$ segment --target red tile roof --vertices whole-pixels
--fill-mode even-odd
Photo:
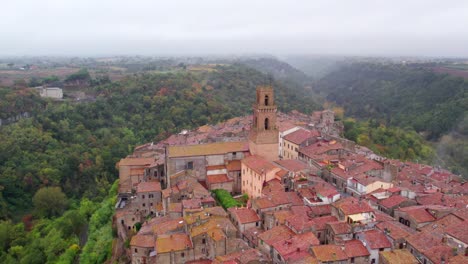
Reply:
[[[320,261],[323,262],[327,262],[340,261],[347,260],[348,258],[347,254],[345,252],[340,246],[336,245],[328,244],[330,245],[324,245],[316,246],[312,247],[312,251],[314,256]]]
[[[206,182],[209,186],[211,184],[224,183],[233,181],[233,179],[228,178],[226,174],[217,174],[215,175],[207,175],[206,178]]]
[[[411,235],[416,233],[416,231],[398,222],[394,221],[388,221],[386,222],[382,222],[377,224],[376,227],[383,232],[388,232],[388,236],[395,240],[396,240],[408,237]]]
[[[396,209],[396,211],[401,211],[406,212],[408,216],[415,220],[418,224],[419,223],[431,222],[435,220],[434,216],[433,216],[428,212],[424,206],[409,206],[411,207],[407,207]]]
[[[181,251],[186,249],[187,248],[192,248],[193,246],[191,241],[188,235],[184,234],[172,234],[168,235],[159,235],[156,240],[155,247],[156,250],[158,254],[171,252],[172,251]]]
[[[142,235],[138,234],[133,236],[130,242],[130,246],[140,247],[149,248],[153,248],[155,240],[153,235]]]
[[[270,245],[279,240],[280,239],[288,238],[293,236],[294,234],[288,227],[284,226],[276,226],[271,229],[266,231],[259,235],[258,234],[258,238],[262,240],[266,243]]]
[[[380,255],[382,259],[383,259],[388,263],[392,263],[413,264],[418,264],[420,263],[408,250],[404,249],[395,249],[397,250],[385,251],[379,252]]]
[[[280,166],[289,171],[296,172],[298,172],[304,170],[308,168],[308,165],[305,163],[299,160],[295,159],[287,159],[283,160],[278,160],[273,162],[277,164]]]
[[[137,189],[137,193],[150,192],[160,192],[161,190],[161,186],[160,182],[156,181],[149,181],[147,182],[142,182],[138,184]]]
[[[312,158],[316,158],[317,156],[318,155],[323,154],[328,151],[333,150],[343,149],[343,147],[340,143],[334,142],[326,142],[320,141],[322,142],[317,142],[313,144],[306,147],[300,148],[299,151],[300,152],[307,156]]]
[[[311,219],[306,215],[292,215],[286,219],[286,225],[290,226],[293,230],[295,230],[300,233],[301,232],[306,231],[312,227],[315,224],[313,220]]]
[[[394,195],[386,199],[379,201],[380,205],[388,209],[393,207],[397,206],[406,201],[408,201],[408,199],[399,195]]]
[[[422,254],[426,256],[433,263],[440,263],[442,256],[445,260],[449,260],[445,263],[456,263],[454,262],[450,262],[450,258],[454,257],[453,256],[453,249],[450,247],[445,245],[441,245],[439,246],[435,246],[428,250],[422,252]]]
[[[119,161],[119,166],[143,166],[150,165],[154,160],[154,158],[124,158]]]
[[[279,168],[277,167],[272,163],[259,156],[255,155],[252,155],[242,160],[242,164],[253,170],[257,173],[259,174],[266,173]]]
[[[344,245],[345,247],[345,251],[348,257],[348,258],[357,257],[369,256],[370,254],[366,247],[363,244],[360,240],[353,239],[353,240],[346,241]]]
[[[362,213],[373,212],[373,209],[368,205],[367,201],[360,201],[357,199],[353,197],[349,197],[340,200],[332,204],[335,207],[339,209],[346,215],[350,215]]]
[[[313,226],[315,230],[323,230],[327,227],[326,226],[327,223],[336,222],[339,220],[334,216],[328,215],[330,216],[325,216],[314,218],[313,219],[314,224]]]
[[[432,233],[426,232],[419,232],[406,238],[407,243],[411,244],[414,248],[420,252],[422,252],[428,250],[433,247],[442,245],[442,240],[438,237],[434,236]]]
[[[326,224],[333,230],[333,231],[335,235],[345,234],[349,234],[353,232],[352,231],[351,225],[345,222],[341,222],[337,221],[338,222],[330,222]]]
[[[230,171],[240,171],[241,169],[241,161],[239,160],[233,160],[229,162],[226,166],[227,170]]]
[[[370,230],[364,232],[365,240],[370,248],[372,249],[391,248],[392,246],[390,242],[384,233],[378,230]]]
[[[295,235],[292,238],[282,239],[272,244],[272,247],[285,259],[292,257],[293,253],[297,253],[303,251],[307,251],[311,245],[312,246],[320,245],[320,241],[316,238],[314,234],[309,232],[303,234]]]
[[[331,214],[331,205],[327,204],[326,205],[322,205],[310,207],[310,213],[308,213],[312,216],[329,215]]]
[[[293,143],[297,145],[299,145],[305,141],[306,140],[312,137],[316,137],[320,136],[320,133],[319,132],[315,130],[311,131],[303,129],[299,129],[283,137],[283,139]]]
[[[253,209],[249,208],[229,208],[228,211],[231,214],[237,219],[240,224],[244,224],[261,221],[260,220],[260,219],[256,212]]]
[[[461,241],[466,244],[468,244],[468,228],[466,227],[467,223],[466,222],[462,222],[462,223],[457,224],[448,228],[446,231],[447,234]]]

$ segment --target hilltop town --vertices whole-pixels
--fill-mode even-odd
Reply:
[[[377,155],[368,149],[341,137],[344,128],[330,109],[306,115],[296,111],[287,114],[278,112],[272,86],[258,86],[252,115],[233,119],[214,125],[206,125],[192,131],[185,130],[162,141],[137,146],[132,154],[124,158],[117,164],[119,171],[119,192],[114,222],[123,250],[113,253],[124,255],[133,263],[250,263],[254,261],[273,263],[468,263],[468,207],[468,186],[461,177],[439,167],[390,159]]]

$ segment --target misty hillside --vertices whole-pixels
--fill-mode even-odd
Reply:
[[[346,116],[355,117],[362,120],[373,119],[380,123],[391,126],[396,126],[418,132],[429,140],[437,142],[442,138],[442,144],[436,143],[435,147],[438,151],[439,157],[447,162],[441,163],[461,173],[467,172],[466,158],[468,154],[466,139],[467,134],[466,123],[468,112],[468,81],[461,78],[448,75],[435,73],[428,69],[415,66],[405,66],[398,64],[356,63],[347,63],[318,80],[314,88],[328,100],[344,107]]]

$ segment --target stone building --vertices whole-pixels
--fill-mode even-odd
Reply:
[[[220,178],[227,178],[227,172],[226,165],[233,160],[240,160],[244,158],[249,149],[247,148],[249,147],[247,142],[219,142],[215,143],[194,145],[171,146],[167,147],[167,156],[166,154],[167,164],[167,176],[168,186],[172,186],[175,184],[171,180],[174,176],[184,171],[186,172],[199,181],[203,182],[206,181],[206,176],[212,174],[218,174]]]
[[[258,86],[256,93],[256,102],[253,108],[253,121],[249,136],[249,149],[252,154],[261,156],[270,161],[278,160],[278,151],[279,133],[276,122],[277,107],[274,100],[274,94],[272,86]]]

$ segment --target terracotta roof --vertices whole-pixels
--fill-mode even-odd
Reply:
[[[186,200],[182,200],[182,207],[185,209],[193,209],[202,208],[201,199],[188,199]]]
[[[283,132],[293,128],[297,126],[296,125],[290,121],[288,120],[286,120],[282,122],[277,122],[278,130],[281,132]]]
[[[345,251],[348,257],[348,258],[357,257],[369,256],[370,254],[366,247],[363,244],[360,240],[353,239],[353,240],[346,241],[344,245],[345,247]]]
[[[208,207],[202,208],[202,209],[195,212],[190,213],[188,212],[184,215],[184,219],[189,225],[194,223],[199,220],[205,220],[210,218],[211,217],[227,217],[227,214],[222,207],[218,206],[214,207]]]
[[[212,238],[213,240],[218,241],[221,239],[225,238],[225,230],[229,231],[236,230],[236,229],[229,219],[225,218],[210,218],[207,222],[197,226],[195,226],[190,230],[191,236],[192,238],[202,234],[206,234]]]
[[[348,259],[347,255],[344,251],[340,246],[336,245],[328,244],[330,245],[324,245],[316,246],[312,247],[312,251],[314,255],[318,260],[322,262],[347,260]]]
[[[279,211],[274,211],[273,214],[276,221],[277,219],[278,223],[278,224],[283,225],[285,224],[286,219],[292,215],[294,214],[289,210],[281,210]]]
[[[266,231],[259,235],[258,234],[258,238],[262,240],[266,243],[270,245],[279,240],[279,239],[283,239],[294,235],[294,234],[288,227],[284,226],[276,226],[271,229]]]
[[[465,222],[457,217],[457,216],[450,214],[438,219],[435,221],[420,228],[421,232],[430,232],[437,235],[442,236],[444,236],[447,229],[460,223]]]
[[[137,189],[137,193],[150,192],[160,192],[161,190],[161,186],[160,182],[156,181],[149,181],[147,182],[142,182],[138,184]]]
[[[398,222],[394,221],[389,221],[385,222],[377,223],[376,227],[380,230],[384,232],[387,232],[387,235],[393,239],[396,240],[408,237],[411,235],[416,233],[416,231]]]
[[[250,208],[229,208],[228,211],[230,213],[237,219],[240,224],[244,224],[249,223],[260,221],[260,219],[256,212]]]
[[[300,148],[299,151],[305,155],[310,157],[313,158],[317,155],[318,155],[322,154],[331,150],[334,150],[343,149],[343,147],[340,143],[336,142],[326,142],[320,141],[306,147]]]
[[[375,221],[378,222],[383,222],[390,221],[394,221],[395,219],[391,216],[378,210],[376,210],[374,211]]]
[[[398,249],[394,250],[388,251],[383,251],[379,252],[380,255],[382,259],[386,260],[387,263],[391,263],[410,264],[418,264],[420,263],[408,250],[404,249]]]
[[[450,247],[446,245],[439,245],[441,246],[436,246],[431,248],[428,250],[422,252],[422,254],[428,258],[432,263],[440,263],[441,258],[444,258],[449,263],[453,263],[455,262],[450,262],[450,258],[453,257],[453,249]]]
[[[370,230],[363,232],[366,241],[369,247],[372,249],[391,248],[392,246],[390,242],[384,233],[378,230]]]
[[[153,235],[142,235],[138,234],[133,236],[130,242],[130,246],[140,247],[149,248],[153,248],[155,240]]]
[[[259,174],[266,173],[279,168],[277,167],[272,163],[259,156],[255,155],[254,155],[247,157],[242,160],[242,164],[255,171],[255,172]]]
[[[453,257],[449,259],[448,263],[451,264],[468,264],[468,256],[465,256],[460,254],[458,255]]]
[[[311,131],[303,129],[299,129],[283,137],[283,139],[293,143],[297,145],[299,145],[303,142],[309,138],[313,137],[317,137],[321,135],[320,134],[317,130]]]
[[[325,216],[314,218],[313,217],[314,226],[315,230],[323,230],[326,228],[326,224],[332,222],[336,222],[339,220],[334,216],[328,215],[330,216]]]
[[[154,158],[124,158],[119,161],[119,166],[143,166],[150,165],[154,160]]]
[[[248,151],[248,142],[243,141],[241,142],[221,142],[205,144],[192,145],[170,146],[168,148],[168,158],[180,157],[195,156],[214,155],[218,155],[227,153],[232,152],[243,152]]]
[[[338,222],[330,222],[326,224],[333,230],[333,231],[335,235],[345,234],[349,234],[353,232],[352,231],[351,225],[345,222],[341,222],[337,221]]]
[[[171,219],[162,223],[156,224],[152,226],[153,232],[156,235],[161,235],[178,229],[182,229],[184,226],[184,222],[183,218],[177,218],[175,219]]]
[[[304,170],[308,168],[308,165],[305,163],[299,160],[295,159],[287,159],[283,160],[278,160],[273,162],[275,163],[287,170],[290,171],[296,172]]]
[[[353,197],[349,197],[340,200],[334,203],[333,202],[333,206],[341,210],[346,215],[350,215],[369,212],[373,212],[373,210],[368,204],[366,200],[360,201]]]
[[[286,219],[287,225],[289,226],[298,233],[309,230],[315,223],[315,222],[306,215],[292,215]]]
[[[272,244],[272,247],[275,248],[278,253],[285,259],[292,257],[292,253],[296,253],[302,251],[307,251],[311,245],[312,246],[320,245],[320,241],[316,238],[314,234],[309,232],[303,234],[295,235],[291,238],[281,239]]]
[[[229,162],[226,166],[227,170],[230,171],[240,171],[241,169],[241,161],[239,160],[231,160],[233,161],[229,161]]]
[[[192,243],[188,235],[184,234],[173,234],[169,235],[159,235],[156,240],[155,247],[156,250],[158,254],[164,253],[168,253],[172,251],[181,251],[193,247]]]
[[[442,240],[431,233],[427,232],[419,232],[406,238],[407,243],[411,244],[414,248],[420,252],[424,252],[422,251],[428,250],[433,247],[442,245]]]
[[[260,259],[262,255],[258,249],[246,249],[248,250],[236,251],[226,255],[221,256],[217,256],[213,262],[214,263],[219,264],[217,263],[230,264],[238,264],[251,263],[251,261],[255,261]]]
[[[401,211],[406,212],[408,216],[414,219],[417,223],[421,223],[430,222],[434,221],[435,219],[426,209],[424,206],[409,206],[411,207],[407,207],[396,209],[396,211]]]
[[[330,215],[331,213],[331,205],[327,204],[326,205],[322,205],[310,207],[310,213],[308,213],[312,216],[326,215]]]
[[[394,195],[386,199],[379,201],[380,205],[386,208],[391,208],[397,206],[402,203],[408,200],[408,199],[402,196],[398,195]]]
[[[182,211],[182,203],[169,203],[168,208],[168,212],[178,212],[182,213],[183,209]]]
[[[468,244],[468,228],[466,228],[467,223],[466,222],[462,222],[462,223],[457,224],[450,227],[446,230],[446,233],[451,236],[461,241],[466,244]]]
[[[228,178],[226,174],[217,174],[215,175],[207,175],[206,178],[206,182],[208,185],[213,184],[229,182],[233,181],[233,179]]]

